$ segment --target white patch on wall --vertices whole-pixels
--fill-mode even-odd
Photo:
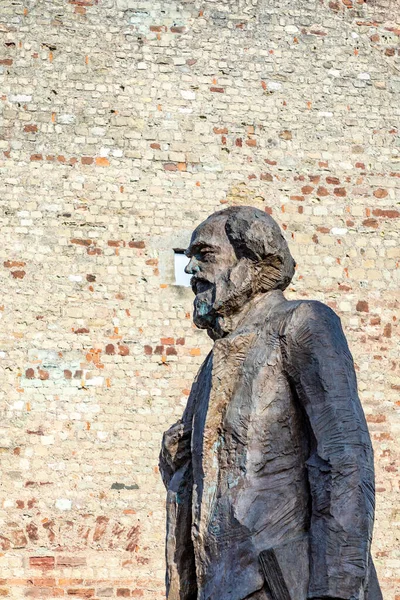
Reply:
[[[72,501],[68,499],[62,498],[60,498],[56,500],[55,505],[57,509],[62,510],[71,510],[72,506]]]
[[[89,386],[100,386],[103,384],[104,378],[100,376],[97,376],[86,380],[86,385]]]
[[[190,280],[193,275],[186,274],[184,270],[186,266],[189,262],[189,258],[181,251],[175,251],[174,254],[175,283],[177,285],[186,287],[190,287]]]
[[[32,99],[32,95],[18,94],[16,95],[10,95],[9,97],[9,101],[12,102],[30,102]]]
[[[57,116],[57,122],[60,124],[70,124],[75,122],[77,120],[76,119],[75,115],[71,114],[62,114]]]
[[[183,98],[187,100],[195,100],[196,96],[195,92],[191,90],[181,90],[180,92]]]

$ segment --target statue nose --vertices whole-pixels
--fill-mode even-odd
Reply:
[[[194,257],[192,257],[189,262],[184,269],[185,273],[190,274],[194,274],[200,271],[200,268],[196,261]]]

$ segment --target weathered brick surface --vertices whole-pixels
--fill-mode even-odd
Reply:
[[[399,599],[399,404],[398,305],[400,150],[398,127],[400,112],[400,12],[397,0],[231,0],[211,1],[61,0],[30,2],[2,0],[0,15],[0,203],[2,214],[0,329],[2,498],[0,508],[0,595],[11,598],[90,598],[131,597],[152,600],[164,597],[164,491],[156,465],[162,431],[181,414],[193,377],[209,347],[205,334],[191,327],[191,291],[173,285],[173,248],[183,248],[192,227],[214,210],[230,204],[251,204],[269,211],[283,227],[299,266],[289,296],[323,299],[341,315],[354,356],[362,399],[375,448],[377,472],[377,516],[373,551],[386,600]]]

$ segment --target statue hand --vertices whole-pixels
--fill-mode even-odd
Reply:
[[[178,421],[164,433],[162,444],[162,451],[161,453],[164,460],[172,467],[177,468],[177,462],[180,464],[190,457],[190,436],[191,430],[180,421]]]

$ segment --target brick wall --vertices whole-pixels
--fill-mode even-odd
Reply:
[[[194,225],[215,210],[231,204],[250,204],[269,211],[283,227],[299,267],[288,296],[324,300],[341,315],[355,359],[361,396],[375,447],[377,488],[377,515],[373,550],[386,600],[399,600],[399,420],[398,291],[400,192],[400,9],[397,0],[238,0],[165,2],[145,0],[2,0],[0,14],[0,203],[2,216],[0,329],[2,498],[0,505],[0,596],[12,598],[92,598],[137,597],[147,600],[163,599],[164,493],[157,466],[161,432],[181,414],[193,378],[209,347],[206,335],[191,326],[191,290],[173,285],[173,248],[183,248]]]

